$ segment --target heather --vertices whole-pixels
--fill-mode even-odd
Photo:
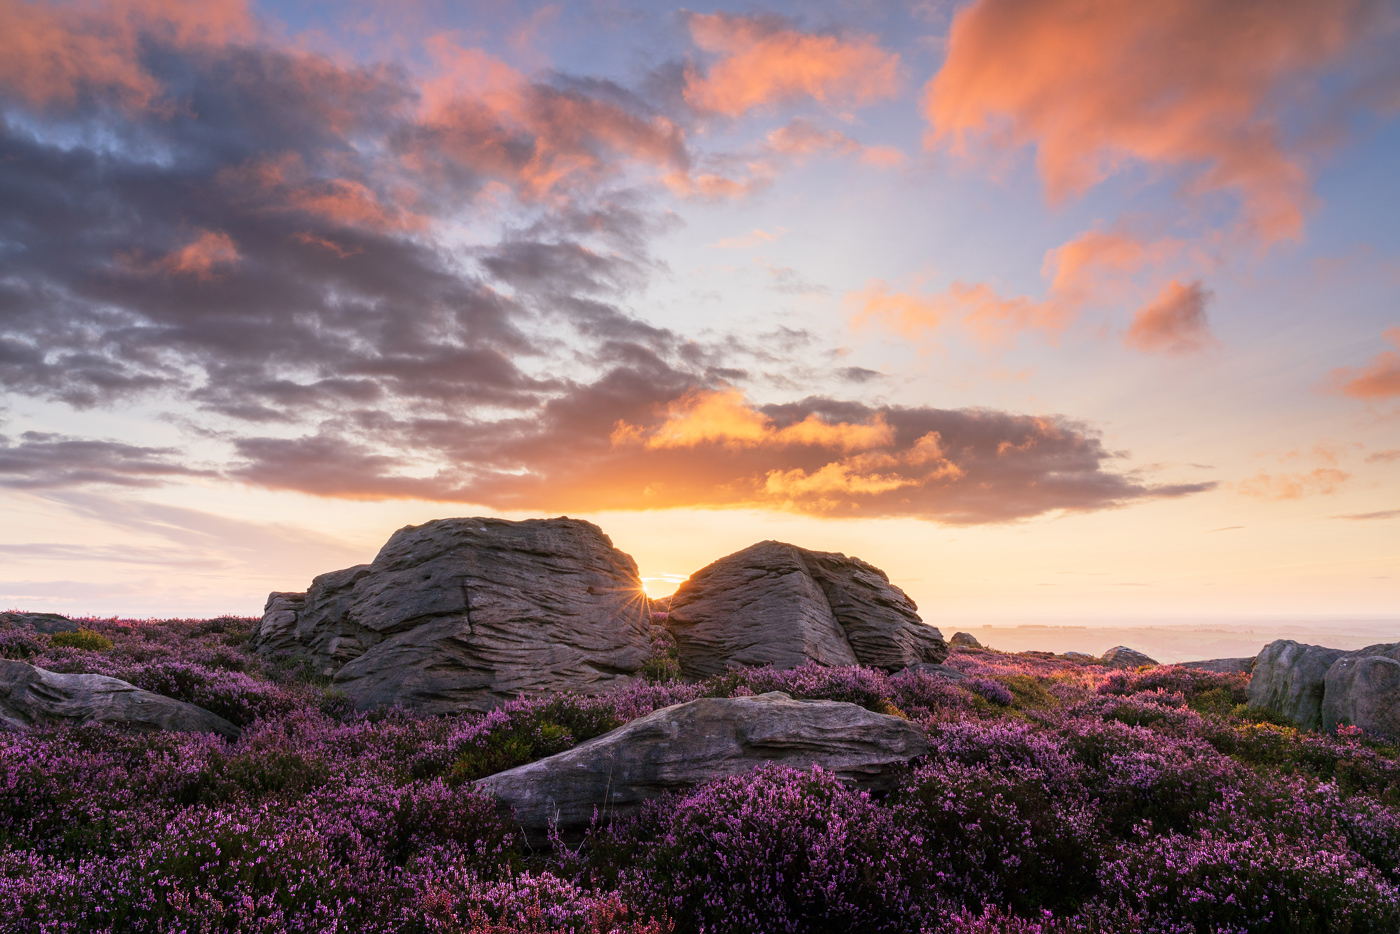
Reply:
[[[1247,677],[1171,667],[1120,672],[1050,657],[959,648],[948,660],[964,680],[860,669],[749,670],[693,683],[679,682],[663,639],[648,679],[610,696],[525,698],[486,714],[429,717],[391,708],[359,713],[332,686],[298,665],[258,658],[244,648],[252,620],[156,621],[86,620],[79,639],[0,631],[0,654],[59,671],[102,673],[205,707],[245,728],[237,742],[191,734],[137,734],[97,725],[0,733],[0,929],[7,931],[144,931],[706,932],[1379,932],[1400,929],[1400,766],[1394,746],[1350,728],[1335,735],[1302,732],[1245,706]],[[584,839],[532,850],[508,816],[471,788],[474,779],[570,748],[662,706],[702,697],[769,692],[845,701],[912,720],[927,732],[931,750],[878,792],[847,787],[828,772],[770,765],[649,804],[639,815],[594,827]]]

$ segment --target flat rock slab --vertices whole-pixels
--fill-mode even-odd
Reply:
[[[76,632],[82,627],[79,623],[61,615],[49,613],[33,613],[5,612],[0,614],[0,628],[13,627],[50,635],[62,632]]]
[[[650,613],[635,563],[591,523],[564,518],[515,522],[490,518],[458,518],[405,527],[392,536],[371,564],[320,575],[306,593],[273,592],[251,643],[258,653],[304,659],[315,671],[328,676],[363,709],[397,704],[431,713],[489,709],[512,697],[567,690],[594,694],[629,682],[651,653]]]
[[[0,725],[12,729],[63,722],[82,723],[97,722],[143,732],[168,731],[214,733],[233,740],[241,734],[237,726],[205,709],[141,689],[115,678],[92,674],[60,674],[17,661],[0,660]]]
[[[1210,672],[1231,674],[1238,673],[1249,673],[1253,671],[1255,663],[1255,657],[1241,657],[1191,661],[1177,663],[1179,667]]]
[[[1136,668],[1144,666],[1156,666],[1158,662],[1141,652],[1125,646],[1116,646],[1104,652],[1100,659],[1101,663],[1110,667],[1121,668]]]
[[[811,662],[831,666],[863,665],[893,671],[918,663],[941,663],[949,651],[938,630],[921,622],[915,604],[876,567],[841,554],[812,551],[776,541],[764,541],[714,562],[683,583],[672,599],[665,626],[676,639],[682,673],[689,678],[704,678],[737,666],[766,666],[787,670]]]
[[[920,663],[906,667],[901,673],[923,674],[929,677],[945,679],[955,681],[962,681],[967,677],[965,673],[954,667],[945,664],[925,663]]]
[[[903,718],[877,714],[851,703],[794,699],[775,692],[751,697],[701,699],[664,708],[560,754],[481,779],[475,785],[512,809],[531,842],[542,842],[551,826],[567,837],[578,835],[594,821],[595,812],[603,819],[635,813],[647,801],[670,792],[683,791],[713,780],[744,773],[767,761],[804,769],[817,765],[836,773],[841,780],[863,787],[881,787],[896,767],[929,751],[921,729]]]

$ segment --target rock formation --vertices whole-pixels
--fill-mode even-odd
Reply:
[[[1158,665],[1155,660],[1136,650],[1123,646],[1116,646],[1103,653],[1100,660],[1104,665],[1117,668],[1135,668],[1147,665]]]
[[[272,593],[252,643],[258,653],[301,656],[353,698],[360,709],[397,704],[438,714],[465,709],[486,710],[514,696],[566,690],[593,693],[628,682],[651,653],[649,609],[635,563],[593,524],[566,518],[513,521],[488,518],[457,518],[402,528],[389,539],[372,563],[318,576],[305,594]]]
[[[949,641],[949,645],[976,648],[982,648],[981,644],[974,636],[969,633],[963,632],[956,632]]]
[[[205,709],[141,689],[115,678],[92,674],[59,674],[21,662],[0,659],[0,725],[11,729],[66,721],[78,723],[96,722],[128,728],[140,732],[170,731],[215,733],[230,739],[237,738],[241,731],[233,724]]]
[[[816,552],[773,541],[765,541],[726,557],[697,572],[679,588],[672,599],[666,627],[676,639],[683,675],[694,678],[706,677],[736,666],[797,667],[809,661],[834,666],[859,664],[894,671],[922,662],[940,663],[949,651],[938,630],[921,622],[913,602],[878,569],[858,559],[832,553]]]
[[[1249,673],[1253,671],[1255,661],[1255,657],[1246,657],[1242,658],[1226,658],[1184,662],[1176,663],[1181,667],[1217,673]]]
[[[1336,661],[1326,674],[1323,702],[1321,712],[1322,728],[1329,732],[1344,724],[1356,726],[1369,732],[1393,738],[1400,738],[1400,645],[1371,646],[1360,651],[1380,650],[1372,654],[1350,654]]]
[[[1258,655],[1247,692],[1248,701],[1251,706],[1267,709],[1284,716],[1307,729],[1318,730],[1322,724],[1321,712],[1327,672],[1338,659],[1347,654],[1344,650],[1297,643],[1292,640],[1276,640],[1265,647]]]
[[[903,718],[877,714],[850,703],[793,699],[779,692],[747,697],[701,699],[664,708],[560,754],[481,779],[475,785],[511,808],[533,842],[540,842],[551,825],[568,837],[588,828],[596,812],[604,819],[636,812],[646,800],[747,771],[769,760],[805,770],[815,764],[836,773],[842,780],[866,787],[879,787],[894,767],[928,751],[923,731]]]
[[[963,681],[967,676],[962,671],[949,665],[932,663],[917,663],[902,670],[899,674],[908,674],[913,673],[924,674],[930,677],[941,678],[956,681]]]
[[[80,624],[59,614],[43,613],[0,612],[0,628],[10,627],[26,629],[43,634],[51,635],[61,632],[76,632],[81,628]]]
[[[1070,660],[1083,663],[1087,663],[1097,661],[1095,656],[1085,653],[1074,651],[1068,651],[1063,653],[1061,657]]]

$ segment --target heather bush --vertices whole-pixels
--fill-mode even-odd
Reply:
[[[1400,930],[1400,751],[1357,730],[1309,734],[1244,706],[1245,675],[1220,675],[1172,667],[1119,672],[1054,658],[957,649],[947,661],[964,679],[850,668],[749,669],[690,683],[663,667],[607,695],[522,698],[492,711],[434,718],[391,707],[362,712],[310,666],[262,659],[246,650],[250,619],[82,622],[113,645],[99,652],[22,631],[0,630],[0,653],[54,670],[108,674],[211,709],[245,727],[238,741],[196,734],[142,734],[108,726],[47,726],[0,734],[0,932],[302,931],[627,934],[849,930],[976,934],[1198,934],[1238,931]],[[563,750],[671,703],[769,692],[849,702],[910,718],[927,734],[930,750],[878,794],[845,786],[829,772],[769,766],[654,802],[640,815],[593,827],[580,845],[531,850],[510,817],[471,789],[473,779]],[[661,637],[654,658],[673,657]]]

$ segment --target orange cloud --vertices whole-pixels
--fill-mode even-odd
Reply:
[[[1400,353],[1393,351],[1382,351],[1365,367],[1360,369],[1345,367],[1333,370],[1328,381],[1333,390],[1354,398],[1365,400],[1383,400],[1400,396]],[[1384,338],[1400,350],[1400,326],[1384,331]]]
[[[648,430],[619,421],[613,433],[613,443],[641,442],[648,450],[691,447],[706,443],[720,443],[731,446],[786,445],[807,445],[852,450],[861,450],[891,443],[893,435],[890,427],[879,414],[864,424],[830,423],[813,414],[796,423],[777,429],[771,418],[748,405],[741,389],[692,390],[667,406],[665,420],[659,425]]]
[[[170,276],[183,275],[192,276],[200,280],[208,280],[216,277],[219,268],[233,265],[242,258],[230,235],[221,231],[201,230],[193,241],[161,258],[152,262],[145,261],[139,252],[119,253],[115,256],[118,266],[140,275],[162,274]]]
[[[956,281],[943,291],[921,295],[892,291],[883,280],[871,279],[863,290],[846,293],[847,314],[854,325],[876,321],[914,340],[949,322],[958,324],[985,343],[1008,343],[1024,331],[1038,331],[1053,338],[1072,324],[1086,307],[1122,303],[1144,292],[1138,275],[1174,262],[1186,245],[1171,238],[1145,240],[1121,230],[1089,232],[1046,253],[1041,273],[1049,282],[1045,300],[1021,296],[1005,297],[988,284]],[[1198,349],[1212,342],[1204,318],[1204,305],[1210,295],[1197,283],[1187,288],[1172,280],[1163,287],[1153,303],[1137,312],[1129,344],[1140,349],[1176,352]]]
[[[140,61],[142,40],[147,38],[178,47],[205,44],[221,44],[253,33],[252,21],[244,0],[213,0],[193,4],[178,0],[111,0],[104,2],[46,3],[23,0],[0,0],[0,36],[4,36],[4,54],[0,56],[0,88],[36,107],[70,104],[86,91],[107,94],[134,109],[150,105],[163,89]]]
[[[1337,468],[1318,468],[1310,472],[1290,474],[1271,474],[1261,470],[1256,476],[1237,484],[1237,491],[1242,495],[1260,499],[1279,501],[1300,499],[1306,496],[1332,494],[1350,478],[1349,474]]]
[[[1184,285],[1174,279],[1166,285],[1155,301],[1137,312],[1124,338],[1126,345],[1142,351],[1178,354],[1195,352],[1213,342],[1206,320],[1206,306],[1213,296],[1199,281]]]
[[[1089,0],[979,0],[954,17],[944,66],[928,85],[923,109],[932,126],[927,143],[966,153],[974,143],[1002,147],[1036,146],[1037,165],[1052,201],[1084,192],[1130,160],[1190,171],[1192,192],[1232,191],[1241,199],[1248,229],[1265,242],[1298,239],[1312,196],[1306,163],[1282,143],[1277,113],[1299,81],[1343,63],[1383,5],[1375,0],[1239,0],[1223,4],[1209,0],[1158,0],[1148,3]]]
[[[696,109],[736,117],[752,109],[808,97],[823,103],[864,104],[897,94],[899,55],[883,51],[871,36],[844,39],[835,36],[810,34],[783,27],[769,19],[720,13],[690,15],[688,22],[693,39],[701,49],[721,57],[703,76],[694,71],[687,72],[684,98]]]

